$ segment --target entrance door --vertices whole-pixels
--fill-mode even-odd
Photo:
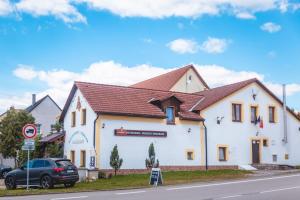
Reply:
[[[258,140],[252,140],[252,160],[253,164],[259,164],[260,162],[260,141]]]

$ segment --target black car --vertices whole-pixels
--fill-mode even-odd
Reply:
[[[0,178],[5,178],[8,172],[9,172],[13,169],[11,167],[5,166],[0,164]]]
[[[73,187],[79,179],[78,171],[76,167],[67,159],[60,159],[47,158],[43,159],[35,159],[29,161],[29,172],[30,176],[29,181],[29,185],[34,186],[40,186],[45,189],[49,189],[54,187],[54,185],[59,184],[63,184],[67,187]],[[23,165],[23,166],[8,173],[5,179],[5,184],[7,189],[14,189],[18,186],[25,186],[27,183],[27,163]]]

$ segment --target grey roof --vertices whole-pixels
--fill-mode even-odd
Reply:
[[[31,105],[25,109],[26,111],[30,113],[32,111],[41,103],[48,97],[49,97],[52,102],[59,108],[60,111],[61,109],[53,99],[48,95],[46,95],[46,96],[36,102],[35,104]]]

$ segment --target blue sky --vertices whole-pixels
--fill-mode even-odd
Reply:
[[[222,4],[217,1],[187,0],[177,1],[169,0],[164,3],[145,0],[138,2],[129,0],[121,3],[114,0],[108,2],[101,0],[43,0],[24,0],[16,1],[0,0],[0,111],[6,110],[10,106],[23,107],[30,103],[30,93],[37,93],[39,98],[48,93],[62,106],[74,80],[81,80],[113,84],[127,85],[190,63],[195,64],[200,73],[211,86],[216,86],[250,78],[257,77],[278,95],[281,95],[280,84],[284,83],[288,84],[288,100],[290,106],[300,110],[300,82],[299,78],[300,68],[300,23],[300,2],[281,0],[240,1],[226,0]]]

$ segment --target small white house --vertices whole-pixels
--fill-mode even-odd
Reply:
[[[216,88],[210,88],[192,65],[187,66],[128,87],[89,83],[75,82],[64,108],[60,119],[64,124],[66,134],[64,154],[78,166],[90,169],[97,168],[103,170],[109,170],[110,154],[114,145],[118,145],[120,157],[124,160],[121,170],[145,170],[145,160],[148,156],[149,145],[153,142],[157,157],[162,168],[173,170],[189,170],[209,168],[236,168],[241,165],[260,164],[277,164],[300,165],[300,156],[296,148],[300,142],[299,119],[288,107],[286,113],[282,102],[256,78],[237,83]],[[283,128],[286,120],[287,131]]]

